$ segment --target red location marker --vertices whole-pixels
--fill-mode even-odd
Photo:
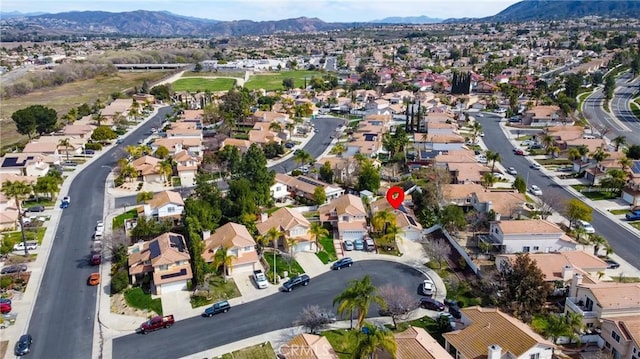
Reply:
[[[393,187],[392,187],[387,191],[386,198],[389,203],[394,209],[398,209],[403,202],[404,200],[404,191],[401,187],[395,186]]]

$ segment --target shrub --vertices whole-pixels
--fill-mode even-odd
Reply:
[[[114,183],[115,187],[119,187],[123,185],[125,181],[125,180],[122,176],[118,176],[120,177],[115,178]]]
[[[127,270],[122,270],[117,272],[113,277],[112,275],[111,284],[111,288],[112,294],[120,293],[121,292],[128,287],[129,283],[129,279]]]
[[[101,143],[91,142],[85,144],[85,149],[94,150],[102,150],[102,146],[103,147]]]
[[[2,277],[0,280],[0,288],[5,289],[9,288],[9,287],[12,283],[13,282],[11,278],[11,277],[6,276],[8,277]]]

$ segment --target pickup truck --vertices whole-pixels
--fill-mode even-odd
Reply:
[[[265,275],[262,270],[255,270],[253,273],[253,277],[257,287],[260,289],[264,289],[268,287],[268,281]]]
[[[142,334],[146,334],[148,332],[154,331],[159,329],[168,328],[175,323],[174,316],[172,315],[168,315],[166,316],[156,316],[152,318],[141,324],[140,328],[136,331]]]

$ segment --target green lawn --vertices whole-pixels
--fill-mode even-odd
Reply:
[[[203,92],[207,90],[212,91],[227,91],[231,89],[236,83],[236,79],[224,78],[183,78],[176,81],[172,84],[174,91],[194,91]]]
[[[581,192],[582,189],[588,188],[591,186],[581,185],[572,185],[571,187],[580,192],[586,197],[592,200],[605,200],[614,199],[618,198],[620,194],[616,192],[604,191]]]
[[[294,71],[286,71],[266,73],[262,73],[254,75],[245,83],[245,87],[250,90],[258,89],[271,90],[279,90],[283,89],[282,83],[285,78],[294,78],[294,86],[297,88],[304,86],[304,79],[307,78],[307,83],[308,85],[312,77],[322,77],[324,73],[316,71],[292,70]]]
[[[223,77],[229,77],[244,78],[245,74],[245,72],[244,71],[232,72],[223,71],[217,72],[205,72],[207,71],[199,72],[187,71],[183,73],[182,77],[214,77],[218,76]]]
[[[337,256],[335,250],[333,242],[333,238],[327,237],[319,240],[321,247],[324,249],[316,254],[321,261],[325,264],[337,260]]]
[[[327,339],[338,355],[340,359],[351,359],[352,350],[357,346],[357,337],[359,334],[359,332],[354,330],[331,330],[322,332],[322,336],[326,337]]]
[[[162,304],[160,298],[152,299],[150,294],[147,294],[143,292],[142,288],[136,287],[127,290],[124,295],[126,301],[129,306],[138,309],[151,311],[157,313],[158,315],[162,315]]]
[[[55,201],[45,197],[40,197],[36,200],[24,200],[21,205],[23,209],[26,209],[33,206],[40,205],[47,207],[51,207],[55,205]]]
[[[281,255],[276,255],[276,271],[278,275],[282,278],[284,278],[284,271],[289,272],[289,277],[299,274],[304,273],[304,271],[297,261],[294,259],[291,260],[291,270],[288,269],[290,268],[288,258],[284,257]],[[267,276],[271,279],[273,278],[274,264],[274,258],[273,253],[267,252],[263,255],[265,260],[269,266],[269,270]]]
[[[112,229],[119,228],[123,227],[124,225],[125,220],[130,219],[136,218],[137,216],[137,209],[133,209],[124,213],[113,218],[112,225]]]
[[[548,166],[553,165],[560,166],[571,165],[572,163],[570,160],[561,158],[552,158],[548,159],[536,159],[536,160],[540,165],[544,166]]]
[[[241,295],[235,283],[232,278],[228,278],[226,282],[224,280],[221,276],[213,275],[208,278],[209,288],[208,295],[200,296],[201,295],[191,297],[191,304],[193,308],[208,305],[222,300],[226,300],[238,297]]]
[[[231,353],[224,354],[219,358],[226,359],[276,359],[277,357],[273,348],[270,342],[253,346],[238,350]]]
[[[625,209],[617,209],[615,210],[609,210],[609,212],[615,215],[620,215],[624,214],[629,213],[629,210]]]
[[[637,118],[640,119],[640,106],[635,102],[630,102],[630,106],[632,110],[633,115]]]
[[[38,228],[25,228],[25,234],[27,241],[37,241],[40,246],[47,228],[43,227],[40,227]],[[2,234],[3,238],[9,242],[15,244],[22,241],[21,233],[19,230],[14,232],[6,232]]]

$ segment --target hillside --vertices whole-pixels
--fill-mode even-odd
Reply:
[[[549,0],[525,0],[510,6],[496,15],[479,20],[490,21],[515,22],[537,20],[562,20],[587,16],[597,16],[622,18],[631,17],[640,17],[640,1],[633,0],[607,1],[597,0],[593,1],[589,0],[571,0],[567,1]]]
[[[444,20],[437,18],[433,18],[426,16],[416,16],[414,17],[389,17],[377,20],[370,21],[370,23],[385,24],[424,24],[439,23]]]

